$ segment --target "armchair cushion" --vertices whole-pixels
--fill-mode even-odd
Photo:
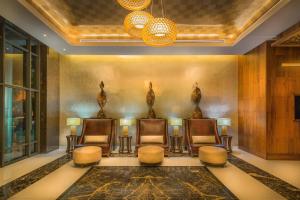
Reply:
[[[212,144],[216,143],[215,136],[192,136],[192,140],[193,144]]]
[[[86,135],[84,138],[84,143],[107,143],[108,141],[108,135]]]
[[[163,144],[164,140],[163,141],[163,136],[155,135],[149,135],[145,136],[141,136],[141,144]]]

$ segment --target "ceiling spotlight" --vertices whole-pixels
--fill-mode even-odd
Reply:
[[[63,50],[65,53],[67,51],[65,47]]]
[[[47,37],[47,33],[46,35],[44,32],[43,37]]]

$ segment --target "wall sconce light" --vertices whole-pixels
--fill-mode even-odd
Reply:
[[[281,66],[284,67],[300,67],[300,62],[296,63],[282,63]]]

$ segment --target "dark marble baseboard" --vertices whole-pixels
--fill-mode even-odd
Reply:
[[[239,158],[233,155],[229,154],[228,162],[229,160],[229,162],[245,172],[249,175],[262,183],[284,197],[289,200],[300,200],[300,189],[295,187],[279,178],[274,176],[263,170]]]
[[[224,199],[238,199],[205,167],[145,167],[97,167],[93,167],[57,199],[64,200],[69,199],[76,200],[91,199],[114,200],[120,199],[141,200],[163,200],[170,199],[179,200]]]
[[[69,155],[65,155],[39,168],[34,170],[29,173],[18,178],[0,187],[0,199],[6,199],[10,197],[28,187],[42,178],[51,173],[65,164],[71,160],[70,156]]]

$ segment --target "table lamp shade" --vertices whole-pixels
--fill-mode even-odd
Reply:
[[[229,118],[218,118],[217,121],[218,126],[231,126],[231,119]]]
[[[133,124],[132,119],[122,118],[120,120],[120,126],[131,126]]]
[[[182,126],[182,119],[180,118],[171,118],[169,121],[170,125],[173,126]]]
[[[79,126],[80,124],[80,118],[67,118],[67,126]]]

